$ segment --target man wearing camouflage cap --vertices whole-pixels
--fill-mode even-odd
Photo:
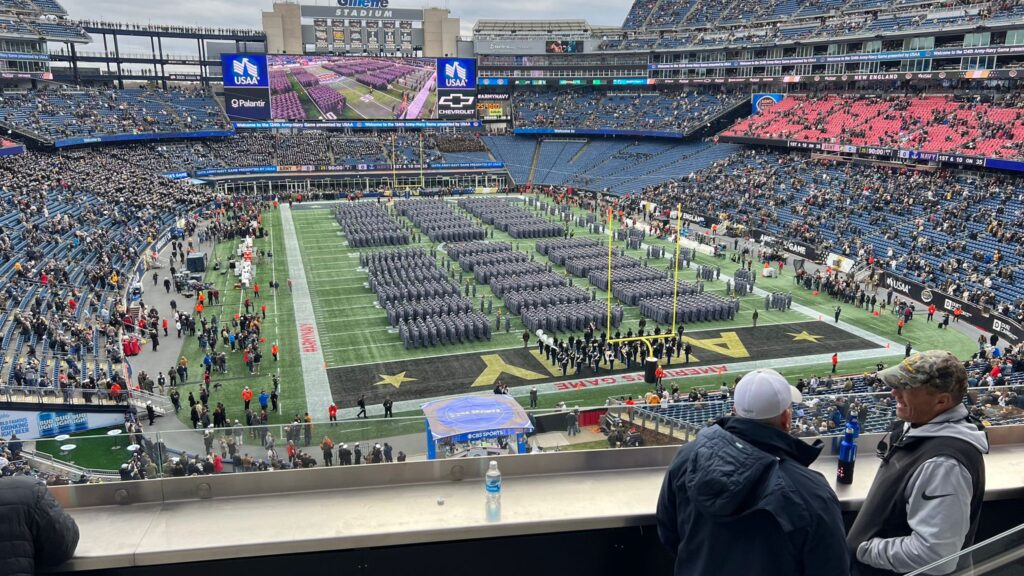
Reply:
[[[970,416],[963,402],[967,389],[967,373],[960,361],[949,352],[934,350],[911,355],[898,365],[878,372],[877,377],[892,389],[898,420],[889,436],[878,472],[866,499],[847,538],[854,560],[854,575],[904,574],[924,567],[973,545],[985,489],[985,468],[983,455],[988,452],[987,436],[982,425]],[[927,573],[940,575],[970,567],[970,554],[958,560],[942,564]]]

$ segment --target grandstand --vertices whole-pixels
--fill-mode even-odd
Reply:
[[[8,79],[53,79],[49,71],[47,42],[61,42],[69,45],[88,42],[92,39],[79,25],[68,17],[65,9],[56,0],[41,0],[34,2],[27,0],[4,0],[0,5],[0,41],[4,46],[0,59],[0,77]]]
[[[997,215],[1021,211],[1019,182],[995,175],[934,173],[894,169],[890,167],[848,166],[782,153],[749,150],[718,162],[691,181],[684,180],[646,189],[642,198],[660,203],[682,202],[685,210],[707,214],[728,214],[730,221],[817,246],[821,253],[835,251],[864,260],[879,260],[884,267],[975,303],[999,308],[1009,315],[1020,319],[1024,294],[1020,289],[1022,255],[1016,240],[1021,232],[1012,224],[1001,222]],[[978,214],[980,222],[958,222],[954,217],[970,207]],[[988,197],[985,191],[999,185],[1012,186],[1004,197]],[[949,195],[949,201],[931,197],[932,191],[940,182]],[[750,193],[750,182],[756,182],[756,192]],[[898,212],[892,209],[896,201],[903,207]],[[950,218],[935,219],[936,213]]]
[[[734,146],[699,143],[681,144],[661,141],[625,142],[616,140],[548,138],[540,141],[521,136],[484,138],[493,155],[505,164],[515,183],[574,187],[619,195],[642,192],[648,187],[676,178],[684,178],[732,154],[740,148]]]
[[[862,433],[887,433],[895,418],[896,407],[888,391],[877,382],[863,376],[835,379],[831,377],[821,378],[816,376],[796,383],[804,390],[805,401],[796,407],[792,424],[792,434],[799,437],[838,436],[844,432],[847,414],[857,414]],[[682,430],[698,430],[733,412],[734,401],[727,393],[702,391],[680,396],[667,405],[643,406],[635,409],[636,415],[629,416],[636,420],[650,420]],[[988,425],[1013,425],[1024,424],[1024,414],[1018,410],[1004,410],[1007,406],[1019,409],[1024,402],[1017,393],[1000,400],[1003,392],[984,387],[972,389],[964,403],[973,414]],[[974,363],[969,370],[970,378],[977,383],[986,377],[991,367],[988,363]],[[1018,390],[1024,383],[1024,374],[1013,373],[1004,384]]]
[[[910,1],[890,2],[827,0],[774,0],[757,4],[738,0],[723,3],[710,0],[635,0],[623,23],[621,37],[602,41],[601,50],[617,51],[763,45],[800,41],[826,41],[832,38],[868,38],[881,33],[923,33],[998,25],[1017,17],[1021,9],[1017,2],[973,2],[951,7],[948,3],[935,1]]]
[[[0,4],[0,16],[5,16],[0,23],[3,35],[12,37],[23,36],[61,42],[88,42],[90,38],[80,24],[67,17],[67,11],[56,0],[3,0]]]
[[[955,96],[942,94],[918,96],[825,95],[818,97],[792,96],[762,114],[746,119],[724,132],[722,136],[734,136],[885,147],[925,152],[1012,159],[1022,158],[1021,143],[1024,133],[1024,114],[1021,110],[1020,93],[996,96],[992,101],[981,101],[978,95]]]
[[[170,134],[180,138],[184,133],[223,132],[230,127],[219,106],[209,95],[201,91],[191,90],[128,89],[119,91],[107,91],[91,89],[82,90],[64,86],[56,86],[43,90],[5,93],[0,106],[0,122],[22,135],[49,144],[58,144],[79,137],[100,137],[150,134],[154,137]]]
[[[748,99],[746,94],[730,91],[698,90],[680,92],[636,92],[568,89],[556,91],[516,92],[514,101],[518,128],[562,128],[634,131],[651,133],[687,135],[703,127],[716,118],[744,104]]]

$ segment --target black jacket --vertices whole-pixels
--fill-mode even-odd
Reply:
[[[726,418],[700,432],[696,440],[681,447],[666,476],[657,507],[659,536],[664,545],[676,556],[675,575],[762,576],[824,574],[831,576],[847,576],[849,570],[844,528],[836,495],[821,475],[807,468],[821,451],[779,430],[746,419]]]
[[[45,485],[34,478],[25,476],[0,478],[0,574],[7,576],[34,575],[38,567],[56,566],[70,559],[74,553],[79,539],[79,531],[75,522],[60,506],[48,491]]]

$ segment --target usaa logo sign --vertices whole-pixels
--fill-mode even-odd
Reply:
[[[445,89],[455,89],[476,88],[476,71],[475,69],[476,61],[472,59],[438,59],[438,76],[442,79],[438,88]]]
[[[232,71],[235,83],[241,85],[255,85],[259,83],[260,79],[260,74],[259,69],[256,64],[246,57],[233,60],[232,65]]]
[[[246,55],[236,54],[234,55],[225,55],[222,62],[224,73],[225,85],[242,87],[267,86],[268,78],[266,72],[267,65],[265,55]]]

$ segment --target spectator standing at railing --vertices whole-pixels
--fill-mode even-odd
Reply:
[[[773,369],[749,372],[738,382],[734,398],[736,417],[720,419],[716,424],[699,432],[696,440],[681,447],[665,478],[657,508],[658,531],[661,541],[675,556],[675,575],[695,574],[770,576],[789,574],[824,574],[836,576],[849,575],[849,557],[845,543],[845,532],[836,494],[820,474],[808,469],[821,450],[789,435],[793,404],[801,402],[803,396]]]
[[[903,574],[917,570],[973,546],[985,490],[985,455],[989,446],[984,426],[970,415],[963,402],[968,383],[967,371],[954,355],[946,351],[932,350],[913,355],[897,365],[879,372],[878,379],[893,389],[898,420],[889,436],[878,472],[847,539],[854,560],[854,573],[860,576]],[[970,572],[971,558],[969,554],[941,566],[931,573]]]

